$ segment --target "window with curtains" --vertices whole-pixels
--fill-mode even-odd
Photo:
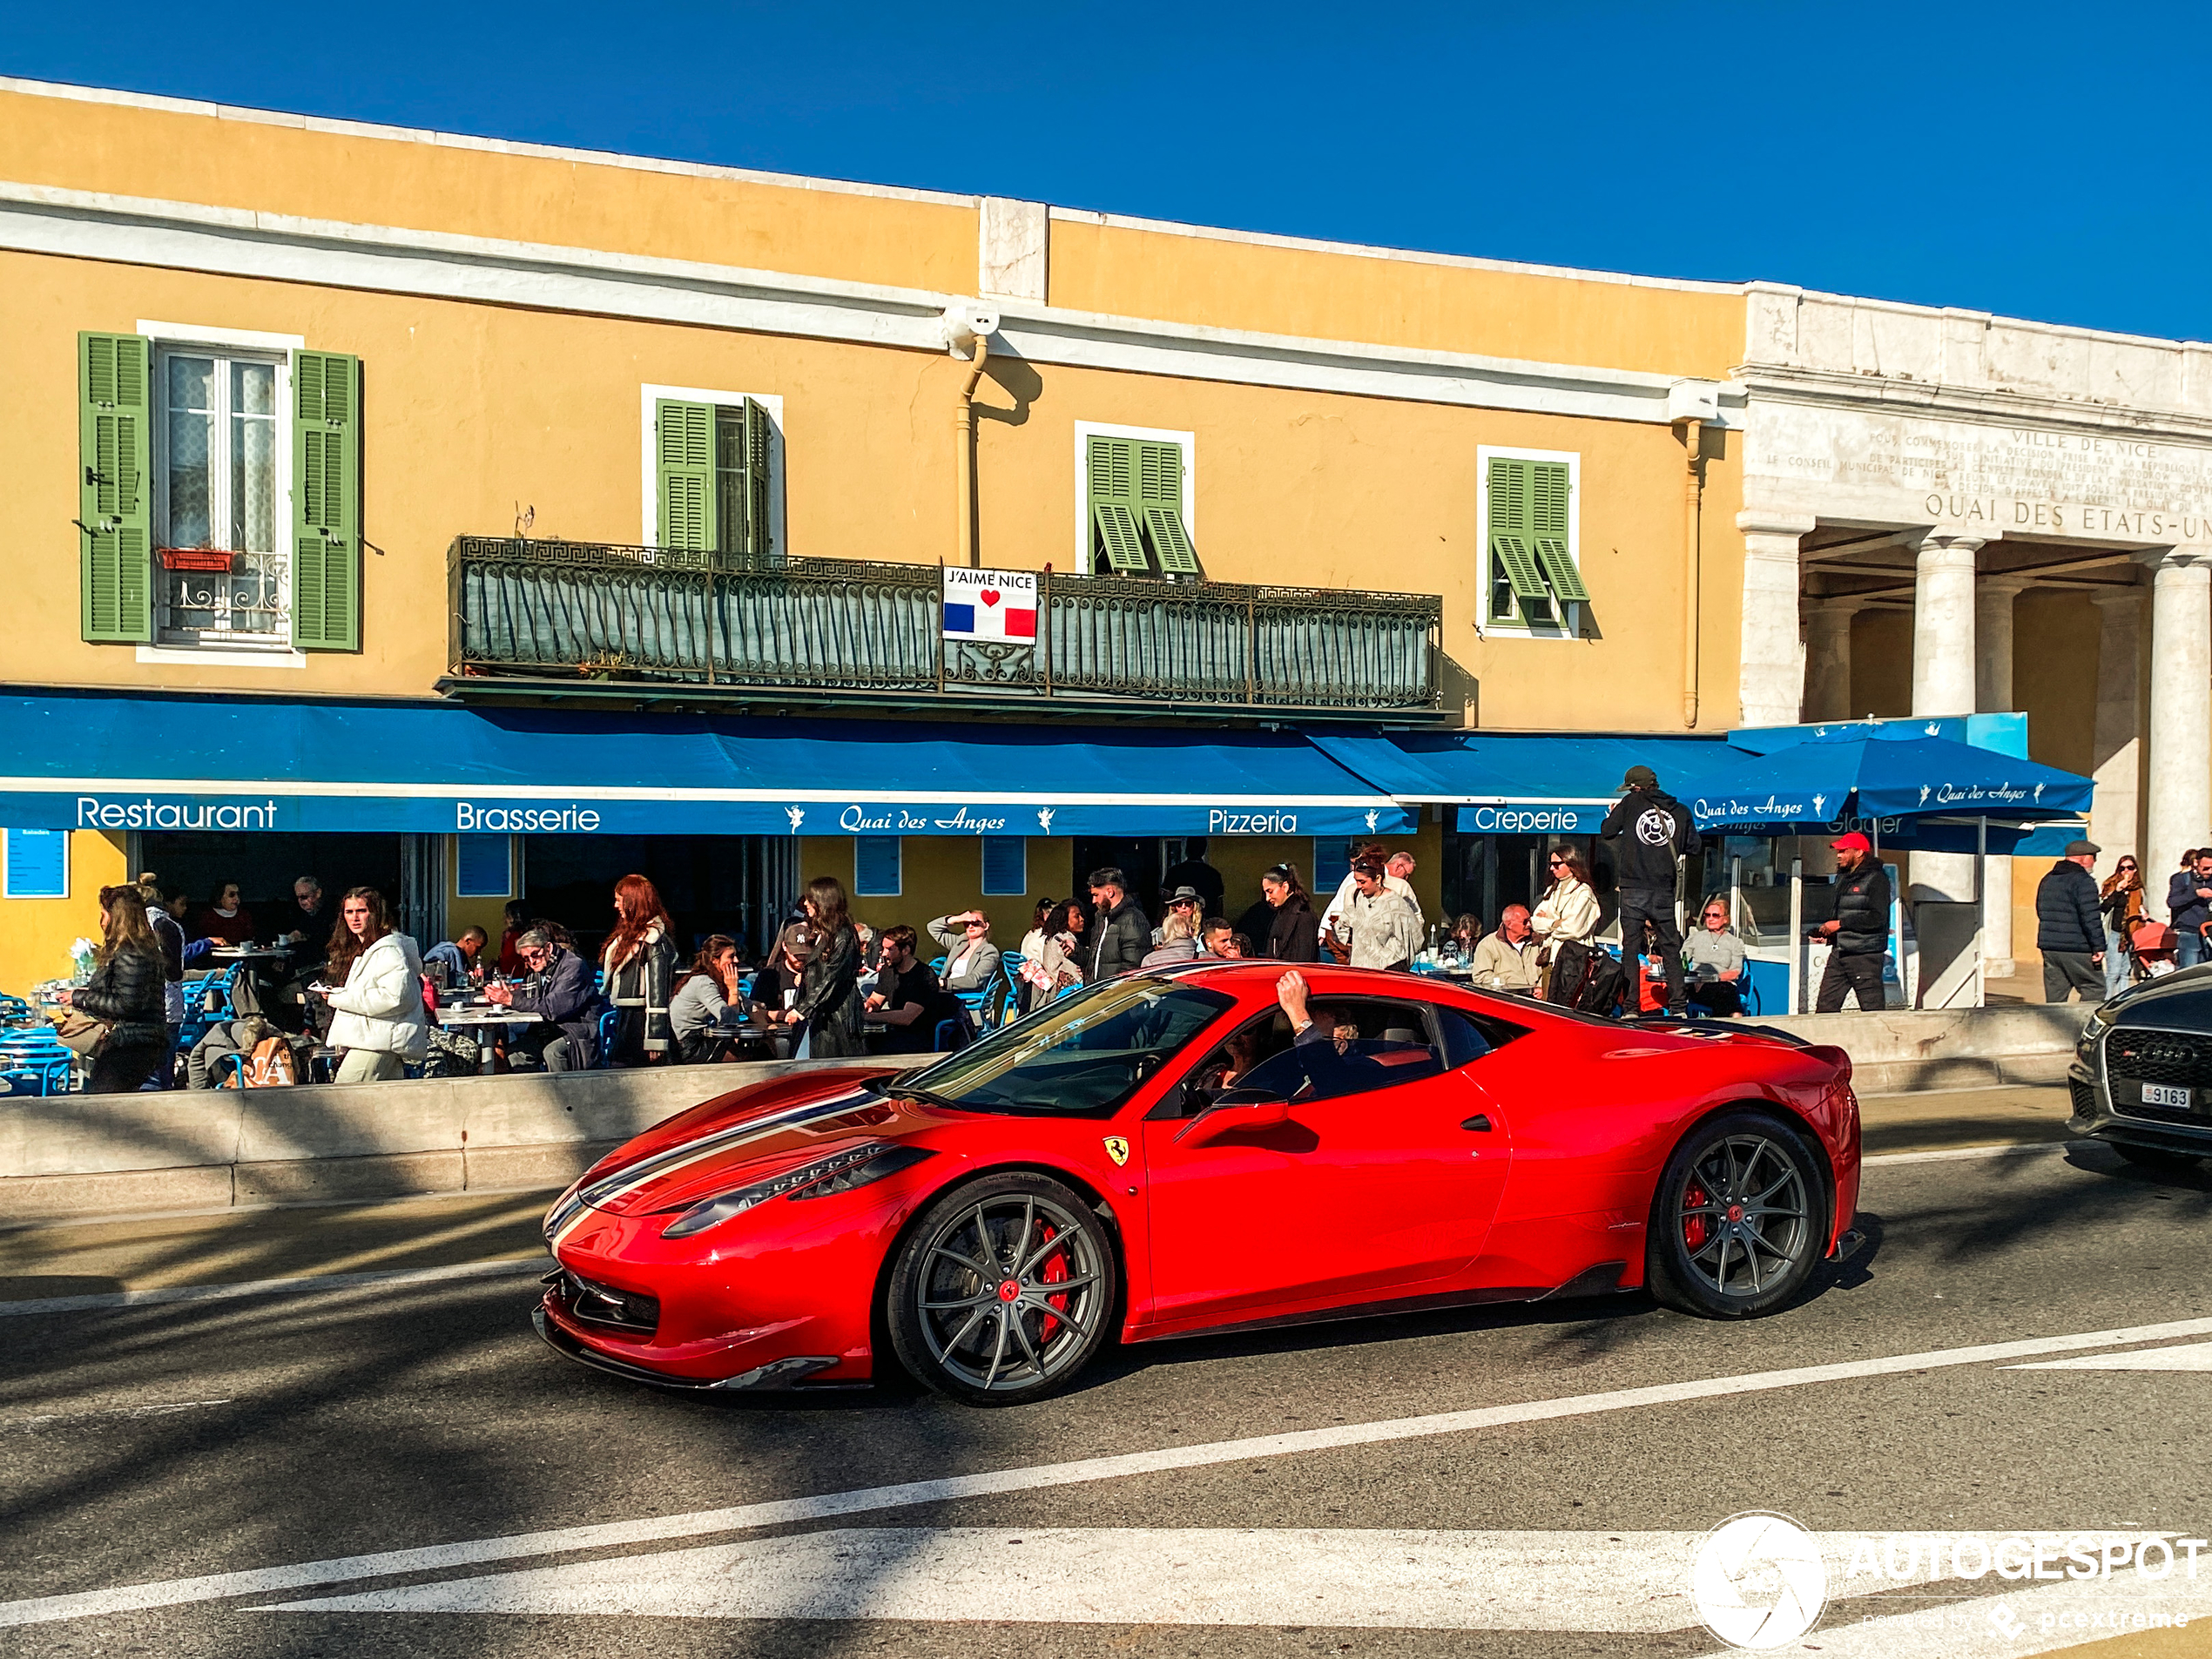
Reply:
[[[360,647],[361,361],[350,355],[311,350],[260,351],[86,331],[79,336],[78,488],[82,637],[90,642],[198,648],[354,651]]]
[[[1579,572],[1575,519],[1576,458],[1538,453],[1487,453],[1482,456],[1486,616],[1488,624],[1568,634],[1579,626],[1578,607],[1590,600]]]
[[[155,354],[154,473],[156,641],[164,646],[291,647],[292,561],[282,517],[286,446],[280,401],[286,366],[278,356],[165,347]]]

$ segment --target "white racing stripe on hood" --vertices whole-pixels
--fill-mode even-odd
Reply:
[[[844,1114],[879,1098],[865,1089],[854,1089],[825,1101],[806,1103],[718,1130],[665,1150],[590,1184],[573,1189],[556,1207],[547,1224],[549,1244],[556,1245],[589,1209],[600,1210],[658,1177],[739,1146],[806,1123]]]

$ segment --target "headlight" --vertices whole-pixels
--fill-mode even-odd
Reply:
[[[2079,1051],[2086,1054],[2094,1049],[2115,1022],[2104,1019],[2101,1011],[2092,1014],[2084,1028],[2077,1046]]]
[[[900,1171],[934,1155],[926,1150],[880,1142],[846,1150],[752,1184],[680,1209],[658,1212],[677,1216],[660,1234],[666,1238],[678,1238],[695,1235],[775,1197],[813,1198],[858,1188]]]

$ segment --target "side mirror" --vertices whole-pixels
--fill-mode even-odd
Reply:
[[[1176,1143],[1205,1144],[1233,1131],[1273,1127],[1289,1121],[1289,1102],[1281,1096],[1250,1095],[1239,1100],[1233,1090],[1197,1117],[1190,1120],[1174,1137]]]

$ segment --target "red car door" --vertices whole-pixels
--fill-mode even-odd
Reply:
[[[1235,1109],[1216,1108],[1221,1117],[1150,1119],[1143,1124],[1154,1298],[1143,1323],[1169,1329],[1392,1299],[1444,1287],[1478,1257],[1501,1195],[1510,1154],[1503,1114],[1460,1070],[1439,1071],[1442,1052],[1401,1052],[1409,1063],[1387,1067],[1381,1085],[1321,1099],[1292,1099],[1280,1122],[1238,1123]]]

